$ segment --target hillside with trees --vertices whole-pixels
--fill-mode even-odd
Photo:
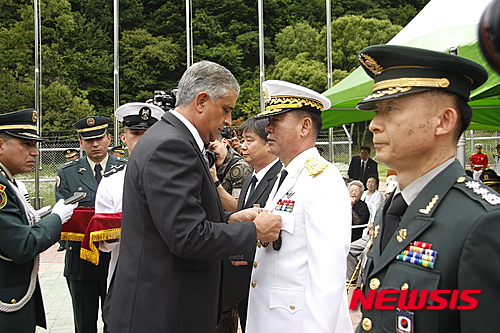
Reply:
[[[55,133],[48,136],[62,136],[71,129],[71,123],[88,115],[113,115],[113,0],[40,0],[41,28],[43,132]],[[120,0],[120,103],[148,100],[156,89],[171,92],[186,68],[185,0]],[[234,118],[248,117],[259,111],[259,66],[257,0],[193,0],[193,15],[192,20],[194,61],[206,59],[222,64],[234,73],[242,88]],[[327,89],[326,26],[325,2],[317,0],[264,0],[266,79],[280,79],[294,82],[322,92]],[[427,4],[428,0],[331,0],[332,19],[333,83],[337,83],[358,66],[357,53],[365,46],[387,42]],[[34,106],[34,45],[33,2],[24,0],[0,0],[0,114]]]

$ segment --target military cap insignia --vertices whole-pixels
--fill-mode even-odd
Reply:
[[[379,75],[383,73],[384,71],[383,67],[378,64],[374,59],[366,54],[360,54],[359,57],[359,61],[368,69],[375,75]]]
[[[420,209],[419,212],[423,214],[429,214],[430,212],[433,208],[436,203],[439,199],[439,196],[437,195],[436,194],[428,204],[425,209]]]
[[[268,102],[266,101],[270,100],[270,96],[268,87],[264,84],[262,86],[262,91],[264,102]]]
[[[305,163],[305,165],[309,172],[309,175],[312,176],[319,174],[328,167],[328,164],[326,164],[315,158],[309,158]]]
[[[38,118],[38,114],[37,111],[34,110],[32,113],[32,121],[35,122],[36,122]]]
[[[142,107],[140,111],[140,116],[142,120],[147,121],[151,116],[151,109],[148,107]]]
[[[86,122],[88,126],[94,126],[95,124],[95,119],[91,117],[87,119]]]
[[[0,184],[0,209],[4,208],[7,203],[7,196],[5,192],[5,190],[6,186]]]

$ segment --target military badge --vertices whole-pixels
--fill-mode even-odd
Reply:
[[[4,208],[7,203],[8,200],[5,191],[6,186],[0,184],[0,209]]]
[[[410,333],[414,332],[413,327],[413,325],[414,313],[406,310],[403,310],[396,308],[396,332],[401,333]]]
[[[293,200],[287,200],[279,199],[274,210],[279,211],[293,212],[295,201]]]
[[[95,124],[95,119],[91,117],[87,119],[86,122],[88,126],[94,126]]]
[[[373,73],[376,75],[381,75],[384,71],[383,67],[378,64],[375,60],[375,59],[366,54],[360,54],[359,57],[359,61],[368,69]]]
[[[151,116],[151,109],[148,107],[142,107],[140,111],[140,116],[142,120],[147,121]]]

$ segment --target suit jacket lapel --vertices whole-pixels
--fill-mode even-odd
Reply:
[[[197,154],[204,168],[207,177],[212,180],[212,175],[211,177],[210,171],[204,157],[197,144],[193,136],[187,127],[183,124],[181,120],[169,112],[165,112],[162,116],[162,118],[173,126],[186,137],[191,144],[193,148]],[[215,186],[212,182],[213,191],[215,192],[214,197],[215,195],[219,210],[224,221],[225,217],[224,210]]]
[[[276,176],[277,172],[281,169],[282,165],[280,161],[276,161],[273,165],[267,172],[261,181],[250,196],[247,201],[254,203],[260,201],[262,196],[269,188],[273,186],[276,180]],[[246,204],[247,208],[252,206],[247,205]]]
[[[413,241],[417,239],[425,230],[431,226],[434,221],[433,215],[438,208],[440,201],[451,188],[456,181],[458,177],[464,174],[463,170],[459,162],[455,161],[428,183],[413,201],[404,214],[395,235],[389,241],[384,251],[380,254],[380,243],[381,235],[380,232],[374,244],[373,252],[374,266],[372,273],[376,273],[383,268],[390,262]],[[397,240],[396,236],[402,229],[406,229],[406,236],[402,238],[401,243]],[[383,214],[377,217],[377,222],[382,222]],[[384,212],[386,211],[388,203],[384,207]]]
[[[98,184],[96,179],[95,178],[94,173],[90,166],[86,157],[85,157],[81,159],[81,165],[79,168],[78,173],[82,175],[80,179],[86,186],[95,192],[97,189]]]
[[[253,175],[253,173],[247,176],[243,182],[238,203],[237,209],[238,211],[244,208],[247,208],[246,202],[250,202],[250,198],[247,199],[249,200],[245,200]]]

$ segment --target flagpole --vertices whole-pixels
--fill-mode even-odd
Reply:
[[[192,42],[191,21],[191,0],[186,0],[186,54],[187,56],[186,63],[188,69],[192,64]]]
[[[119,4],[118,0],[114,0],[114,67],[113,71],[114,85],[114,112],[119,106],[119,45]],[[119,125],[118,121],[116,117],[114,117],[114,144],[115,146],[119,144]]]
[[[263,6],[263,0],[258,0],[258,14],[259,36],[259,56],[260,70],[259,74],[260,84],[260,109],[262,113],[264,110],[264,100],[262,90],[262,86],[265,79],[264,56],[264,29]]]
[[[34,0],[34,18],[35,60],[34,78],[35,92],[35,103],[34,107],[38,114],[38,118],[37,125],[38,133],[42,134],[42,120],[41,97],[41,85],[40,52],[40,39],[41,35],[40,30],[40,19],[39,4],[38,0]],[[35,161],[35,196],[32,204],[35,209],[40,209],[42,205],[39,190],[40,166],[40,155],[37,155]],[[40,143],[37,143],[37,148],[40,149]]]

